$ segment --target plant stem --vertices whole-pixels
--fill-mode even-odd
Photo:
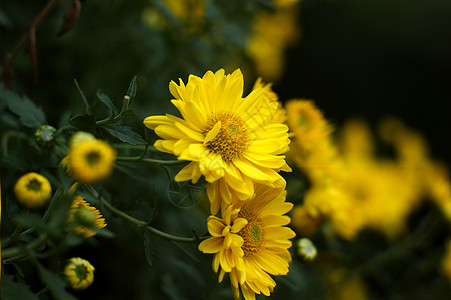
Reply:
[[[19,247],[12,247],[1,251],[1,259],[4,260],[8,259],[9,260],[15,260],[23,257],[26,256],[29,251],[34,250],[35,250],[40,247],[44,244],[47,238],[48,237],[44,234],[40,236],[35,240],[29,243],[22,247],[18,246]]]
[[[104,205],[111,211],[118,216],[122,218],[127,221],[136,225],[141,229],[146,230],[164,239],[172,241],[180,242],[193,243],[199,242],[204,239],[196,236],[190,238],[177,236],[166,233],[148,225],[146,222],[139,220],[135,218],[116,208],[112,205],[106,200],[90,185],[85,185],[88,191],[96,198],[101,200]]]
[[[40,12],[37,17],[33,20],[28,29],[22,36],[18,42],[15,46],[12,52],[6,60],[0,73],[0,81],[2,80],[10,68],[12,63],[21,50],[29,39],[31,34],[45,17],[53,7],[59,0],[49,0],[45,6]]]
[[[152,164],[165,165],[181,165],[186,163],[188,161],[182,160],[172,160],[168,161],[155,159],[146,158],[140,157],[142,156],[132,157],[125,157],[119,156],[115,158],[118,161],[143,162]]]

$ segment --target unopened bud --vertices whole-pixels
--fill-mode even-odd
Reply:
[[[317,254],[317,250],[315,246],[310,239],[306,238],[301,238],[296,242],[296,246],[298,255],[304,259],[306,261],[311,261],[316,258]]]
[[[44,147],[49,148],[54,146],[56,142],[56,136],[57,130],[53,127],[49,125],[41,125],[36,131],[34,135],[35,139],[40,146]]]

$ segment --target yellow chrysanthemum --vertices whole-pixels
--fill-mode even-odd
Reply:
[[[89,261],[86,260],[79,257],[74,257],[69,259],[64,269],[64,273],[66,280],[69,284],[72,289],[77,290],[83,290],[90,286],[94,279],[94,272],[95,268],[91,265]]]
[[[17,201],[26,206],[30,208],[35,208],[43,206],[49,199],[52,191],[50,183],[47,178],[35,172],[31,172],[26,174],[19,178],[15,185],[14,189]]]
[[[247,97],[243,98],[243,75],[239,69],[229,75],[225,75],[224,70],[220,70],[215,73],[208,71],[202,78],[191,75],[186,86],[181,79],[179,85],[172,81],[169,86],[170,91],[175,98],[172,102],[181,113],[182,118],[169,115],[147,117],[143,123],[164,140],[157,140],[154,145],[158,150],[176,155],[178,159],[192,161],[176,175],[175,180],[180,181],[192,180],[195,184],[203,174],[208,183],[207,192],[211,205],[211,213],[216,215],[221,204],[228,205],[249,199],[254,193],[254,182],[278,188],[286,186],[285,180],[279,175],[278,170],[291,171],[285,160],[284,153],[289,149],[288,126],[272,122],[278,106],[276,102],[268,101],[263,88],[254,89]]]
[[[323,141],[327,139],[331,132],[332,128],[323,116],[323,114],[315,105],[313,101],[301,99],[292,99],[287,102],[285,106],[288,120],[288,124],[290,131],[294,133],[295,140],[301,151],[310,151],[319,144],[323,143]]]
[[[285,65],[285,51],[287,47],[297,41],[300,35],[300,28],[298,25],[298,8],[295,1],[278,1],[274,12],[263,11],[254,17],[253,28],[246,42],[246,51],[251,59],[254,61],[256,70],[258,75],[263,77],[265,80],[276,81],[282,76]]]
[[[116,152],[109,144],[102,140],[94,139],[87,139],[76,143],[71,143],[68,158],[70,172],[76,179],[82,183],[92,183],[100,181],[108,177],[112,172],[116,155]]]
[[[296,235],[290,228],[284,226],[290,223],[290,218],[283,215],[290,211],[293,205],[285,201],[286,191],[272,188],[262,185],[257,185],[255,189],[256,193],[254,198],[244,203],[240,209],[233,209],[229,206],[222,210],[222,219],[211,215],[208,220],[208,229],[212,237],[202,242],[199,246],[200,251],[207,253],[214,253],[213,264],[213,271],[219,272],[219,281],[221,282],[226,272],[229,274],[235,299],[239,299],[239,288],[246,299],[255,299],[255,294],[263,294],[269,296],[276,284],[269,274],[274,275],[284,275],[288,273],[288,264],[291,260],[291,256],[287,249],[292,246],[289,240]]]
[[[105,220],[98,210],[87,202],[80,196],[75,196],[70,207],[68,215],[68,221],[76,223],[73,229],[75,233],[76,233],[87,238],[95,235],[97,233],[93,230],[89,228],[91,227],[104,228],[106,225]]]
[[[270,102],[274,102],[278,103],[278,108],[273,118],[273,122],[278,123],[285,123],[287,119],[285,110],[282,105],[283,104],[277,100],[279,100],[278,96],[272,89],[272,83],[267,83],[263,82],[261,78],[257,78],[256,82],[255,82],[253,87],[254,91],[256,89],[263,88],[264,92],[264,94]]]

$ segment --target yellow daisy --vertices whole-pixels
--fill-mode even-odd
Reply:
[[[254,193],[254,182],[280,188],[286,185],[285,180],[279,175],[278,170],[291,171],[285,160],[284,153],[289,149],[288,126],[272,122],[278,106],[277,102],[268,101],[263,88],[255,89],[243,99],[243,75],[239,69],[227,76],[222,69],[215,73],[208,71],[202,78],[191,75],[186,86],[181,79],[179,85],[172,81],[169,86],[170,91],[175,98],[171,101],[181,113],[182,119],[171,115],[146,117],[144,124],[163,139],[156,141],[154,145],[158,150],[176,155],[181,160],[192,161],[176,175],[175,181],[191,180],[195,184],[203,174],[208,183],[207,192],[211,204],[210,209],[212,214],[216,214],[222,202],[226,205],[249,199]]]
[[[90,263],[90,262],[86,260],[79,257],[74,257],[68,260],[63,272],[65,276],[66,280],[71,288],[75,290],[83,290],[90,286],[95,278],[93,273],[95,269]]]
[[[273,122],[278,123],[285,123],[287,119],[285,110],[282,105],[282,104],[279,100],[278,96],[272,89],[272,83],[267,83],[263,82],[261,78],[259,77],[254,84],[253,89],[256,89],[263,88],[264,92],[264,94],[270,102],[274,102],[278,103],[278,108],[273,118]]]
[[[332,128],[324,117],[322,112],[318,109],[316,107],[313,101],[300,99],[292,99],[286,103],[285,107],[287,115],[289,128],[294,134],[297,145],[301,148],[302,151],[311,151],[316,146],[326,140],[331,132]]]
[[[47,178],[35,172],[31,172],[26,174],[19,178],[15,185],[14,190],[17,200],[22,204],[30,208],[35,208],[43,206],[49,199],[52,191],[50,183]]]
[[[116,155],[116,152],[109,144],[102,140],[96,139],[86,139],[76,143],[71,143],[68,158],[68,164],[70,172],[76,179],[82,183],[92,183],[100,181],[108,177],[112,172]]]
[[[240,288],[246,300],[255,298],[255,294],[263,294],[269,296],[276,284],[269,274],[274,275],[284,275],[288,273],[288,264],[291,260],[291,256],[287,249],[292,246],[289,240],[296,235],[290,228],[284,226],[290,223],[290,218],[283,215],[292,209],[293,204],[285,202],[286,190],[270,188],[264,185],[257,185],[255,189],[256,193],[254,198],[244,203],[240,209],[233,209],[229,206],[222,210],[222,219],[211,215],[208,220],[208,229],[212,237],[202,242],[199,246],[201,252],[215,254],[212,265],[215,272],[219,271],[219,279],[221,283],[225,273],[229,273],[233,292],[236,299],[240,299],[239,292]]]
[[[97,233],[95,231],[89,228],[90,227],[104,228],[106,225],[105,220],[98,210],[85,201],[83,197],[79,196],[75,196],[70,207],[68,217],[68,222],[75,222],[76,224],[73,229],[75,233],[76,233],[87,238],[95,235]]]

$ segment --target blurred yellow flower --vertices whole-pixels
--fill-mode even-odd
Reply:
[[[116,152],[109,144],[102,140],[96,139],[85,139],[76,143],[71,143],[68,157],[69,169],[72,175],[81,183],[92,183],[100,181],[108,177],[111,173],[113,171]]]
[[[83,197],[76,195],[73,200],[68,214],[68,222],[73,223],[75,225],[73,229],[75,233],[76,233],[87,238],[95,235],[97,233],[91,229],[92,227],[101,228],[107,227],[106,226],[105,220],[98,210],[85,201]]]
[[[222,210],[222,218],[211,216],[208,220],[208,229],[212,237],[202,242],[199,246],[200,251],[207,253],[214,253],[213,264],[213,270],[219,273],[219,279],[221,283],[225,273],[229,273],[232,288],[235,299],[240,299],[240,288],[246,300],[255,299],[255,294],[262,294],[269,296],[276,284],[269,274],[274,275],[284,275],[288,273],[288,264],[291,260],[291,256],[287,249],[291,247],[290,239],[295,237],[295,233],[289,228],[284,226],[290,223],[290,218],[284,215],[292,209],[293,205],[285,201],[286,191],[272,188],[259,184],[255,189],[256,193],[254,198],[246,202],[238,209],[232,209],[230,206]]]
[[[313,101],[302,99],[293,99],[288,101],[285,105],[290,131],[294,133],[294,140],[300,151],[309,153],[317,149],[314,148],[326,140],[332,131],[332,127],[328,123],[324,117],[322,112],[316,107]]]
[[[363,300],[367,299],[367,289],[365,285],[364,280],[360,277],[356,275],[352,275],[347,272],[343,269],[335,268],[328,268],[326,274],[328,282],[328,288],[327,299],[334,300]]]
[[[14,187],[14,191],[16,196],[17,201],[27,207],[31,208],[35,208],[43,206],[49,199],[51,195],[52,189],[50,183],[47,178],[39,174],[34,172],[30,172],[20,177],[16,183]]]
[[[254,22],[252,31],[246,43],[246,51],[255,64],[256,70],[258,75],[269,81],[277,81],[282,76],[285,66],[285,59],[284,57],[287,46],[297,41],[300,35],[300,28],[297,22],[298,18],[298,9],[296,1],[277,1],[275,11],[271,12],[263,11],[256,16]]]
[[[86,260],[79,257],[74,257],[68,260],[63,272],[65,276],[66,280],[71,288],[75,290],[83,290],[89,287],[92,283],[94,279],[94,272],[95,268],[91,265],[89,261]]]
[[[176,155],[181,160],[192,161],[176,175],[175,181],[191,180],[195,184],[203,174],[207,182],[207,194],[211,204],[210,209],[212,214],[216,214],[221,205],[237,204],[241,201],[246,201],[254,195],[254,181],[273,187],[285,187],[286,183],[278,171],[292,171],[286,163],[284,153],[289,149],[288,126],[272,122],[278,106],[277,102],[268,101],[263,88],[254,89],[247,97],[242,98],[244,81],[240,69],[226,76],[224,70],[220,70],[215,73],[208,71],[202,78],[191,75],[186,86],[181,79],[179,85],[172,81],[169,86],[170,91],[175,98],[172,102],[180,112],[183,118],[179,118],[168,114],[164,116],[151,116],[144,119],[144,124],[163,139],[156,141],[154,145],[158,150]]]
[[[272,89],[272,83],[266,83],[259,77],[254,84],[253,89],[253,90],[261,88],[263,88],[265,97],[267,98],[269,102],[274,102],[278,103],[278,108],[274,115],[273,120],[273,122],[278,123],[286,123],[287,118],[286,115],[285,109],[283,107],[282,103],[279,101],[278,96]]]

